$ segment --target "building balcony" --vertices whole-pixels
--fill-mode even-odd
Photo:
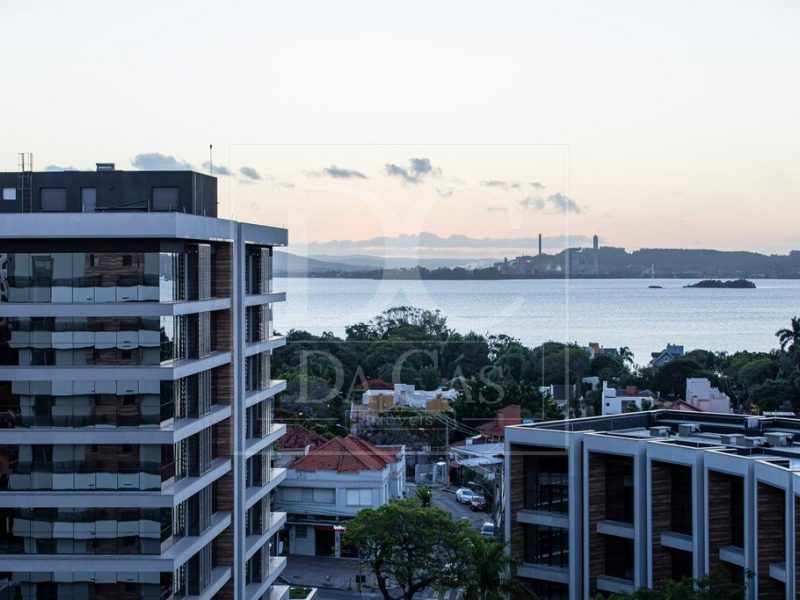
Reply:
[[[272,468],[269,473],[269,479],[264,485],[258,486],[250,486],[246,488],[245,497],[245,503],[246,509],[250,509],[256,503],[267,495],[285,479],[287,470],[284,468]]]
[[[232,467],[231,460],[227,458],[217,458],[212,461],[210,470],[198,477],[185,477],[160,491],[119,490],[97,491],[89,489],[85,490],[5,491],[0,494],[0,508],[15,508],[19,507],[36,508],[62,507],[67,508],[84,508],[88,507],[111,508],[166,508],[173,507],[186,500],[230,471]]]
[[[786,568],[786,562],[780,563],[771,563],[769,566],[769,574],[771,578],[779,581],[785,584],[787,583]]]
[[[666,532],[661,534],[660,541],[661,541],[661,545],[669,548],[686,552],[693,552],[693,537],[690,535],[674,532]]]
[[[274,335],[265,340],[245,344],[245,356],[251,356],[273,350],[280,347],[285,346],[286,342],[285,336],[279,335]]]
[[[258,438],[247,438],[245,441],[245,459],[249,458],[272,445],[281,437],[286,433],[286,424],[272,424],[269,429],[269,431],[265,436]]]
[[[613,536],[628,539],[634,539],[635,530],[633,524],[629,523],[609,520],[598,521],[596,527],[596,531],[601,534]]]
[[[245,542],[246,550],[245,557],[247,561],[272,538],[278,530],[282,528],[286,522],[286,513],[282,512],[272,512],[270,515],[270,521],[262,534],[246,535]]]
[[[530,563],[522,563],[518,568],[518,575],[526,578],[546,581],[550,581],[567,585],[570,583],[570,575],[568,567],[558,567],[546,565],[541,565]]]
[[[565,529],[569,527],[569,516],[565,513],[560,513],[545,511],[539,511],[526,509],[517,511],[517,522],[525,524],[550,526],[551,527],[559,527]]]
[[[92,572],[173,572],[188,561],[193,556],[210,543],[232,523],[231,513],[216,513],[212,516],[210,525],[201,535],[183,537],[160,555],[77,555],[15,555],[9,554],[3,555],[3,566],[5,570],[24,572],[78,572],[87,570],[87,563],[91,564]]]
[[[275,302],[282,302],[286,300],[286,292],[268,292],[270,293],[258,294],[249,294],[245,295],[244,303],[246,307],[257,306],[274,303]]]
[[[231,298],[210,298],[210,299],[167,302],[149,301],[123,301],[81,300],[70,302],[0,303],[0,317],[14,317],[19,318],[42,317],[146,317],[176,316],[231,309]]]
[[[743,568],[745,567],[745,558],[744,549],[736,546],[725,546],[720,548],[719,555],[720,560],[737,566]]]
[[[210,582],[200,594],[183,596],[179,597],[180,600],[212,600],[215,596],[231,578],[231,567],[219,566],[213,569],[211,575]]]
[[[231,362],[232,354],[227,351],[215,351],[203,357],[195,359],[181,359],[165,362],[159,365],[129,366],[0,366],[0,381],[74,381],[149,380],[174,380],[210,370]]]
[[[245,598],[248,600],[257,600],[267,593],[270,587],[283,571],[286,565],[286,557],[271,557],[269,560],[269,572],[262,582],[249,584],[245,588]]]
[[[633,580],[624,579],[605,575],[597,576],[596,586],[598,590],[616,594],[627,594],[635,591],[635,586]]]
[[[245,406],[248,408],[265,400],[272,397],[281,392],[285,391],[286,387],[286,380],[271,380],[269,385],[266,389],[250,391],[245,394]]]
[[[290,595],[290,587],[285,585],[274,585],[270,587],[268,599],[266,600],[288,600]]]
[[[151,427],[132,427],[118,426],[73,428],[69,427],[44,427],[16,428],[4,430],[3,435],[4,443],[13,444],[174,444],[231,417],[232,409],[230,405],[213,405],[208,413],[197,418],[188,418],[180,419],[167,426],[159,428]]]

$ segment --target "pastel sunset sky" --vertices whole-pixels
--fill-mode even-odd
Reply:
[[[18,151],[34,152],[35,168],[93,168],[96,161],[114,161],[118,168],[208,168],[208,146],[213,142],[222,216],[289,227],[293,250],[322,254],[381,253],[428,256],[511,256],[529,249],[530,239],[542,232],[548,246],[585,245],[593,233],[613,246],[742,249],[783,253],[800,247],[797,231],[800,194],[800,34],[800,3],[793,0],[672,2],[610,1],[426,1],[384,2],[363,0],[110,2],[98,0],[42,1],[5,0],[0,7],[2,72],[0,170],[15,171]]]

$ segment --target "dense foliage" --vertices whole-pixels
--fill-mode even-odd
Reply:
[[[610,597],[611,600],[718,600],[722,599],[731,600],[743,600],[746,596],[746,586],[738,583],[731,583],[730,575],[724,570],[720,570],[698,579],[685,578],[678,581],[668,581],[656,589],[641,588],[632,593],[626,594],[615,594]]]
[[[461,393],[453,407],[458,421],[471,426],[491,419],[496,410],[510,404],[521,404],[524,418],[549,419],[564,417],[560,409],[540,392],[540,387],[577,382],[585,404],[572,407],[572,414],[595,414],[599,409],[599,391],[590,392],[587,385],[580,386],[581,379],[591,375],[619,386],[631,385],[656,392],[663,398],[683,398],[686,377],[706,377],[731,397],[734,407],[743,411],[800,410],[800,320],[793,318],[788,327],[776,333],[781,348],[770,352],[716,352],[699,348],[660,368],[635,366],[629,348],[621,348],[613,354],[598,354],[592,361],[586,348],[550,341],[530,348],[510,335],[484,335],[473,332],[463,334],[452,330],[441,312],[409,307],[394,307],[366,323],[347,326],[344,339],[325,332],[320,336],[292,329],[287,336],[287,345],[274,353],[274,375],[287,380],[287,392],[281,395],[277,418],[290,421],[297,419],[329,436],[344,432],[348,402],[359,397],[365,387],[408,382],[426,390],[448,385]],[[403,434],[418,437],[424,426],[414,426]],[[389,435],[384,443],[393,443]]]

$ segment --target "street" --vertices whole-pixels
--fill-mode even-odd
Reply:
[[[455,486],[452,491],[440,488],[432,488],[433,496],[432,501],[432,505],[445,511],[451,514],[454,518],[459,519],[466,517],[474,528],[479,531],[485,521],[491,521],[492,517],[489,513],[473,511],[467,506],[458,502],[455,497]],[[415,484],[408,483],[408,498],[416,498],[416,488]]]
[[[361,593],[352,591],[345,591],[321,588],[318,588],[317,596],[315,600],[382,600],[383,598],[379,592],[365,592]],[[421,600],[457,600],[459,592],[456,590],[449,590],[451,591],[441,592],[438,594],[431,592],[426,592],[426,595],[420,594],[416,596]]]

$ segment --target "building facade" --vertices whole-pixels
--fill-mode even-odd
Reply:
[[[0,548],[0,596],[12,598],[284,598],[289,589],[272,586],[286,560],[277,556],[273,540],[286,515],[272,511],[270,493],[286,473],[272,467],[272,446],[286,428],[272,421],[272,399],[285,385],[270,378],[270,354],[284,339],[272,333],[271,306],[286,296],[271,289],[272,247],[286,245],[287,231],[216,218],[216,179],[194,172],[124,172],[100,164],[97,172],[0,173]]]
[[[378,508],[391,500],[405,496],[405,447],[379,447],[351,434],[345,438],[334,438],[312,450],[289,466],[286,477],[277,490],[276,507],[288,514],[288,526],[283,535],[290,554],[340,556],[343,552],[341,541],[347,522],[365,508]]]
[[[522,583],[543,598],[583,599],[658,585],[666,580],[702,576],[712,571],[747,585],[748,599],[795,599],[800,560],[794,537],[800,529],[800,443],[800,420],[660,410],[511,427],[506,430],[506,513],[505,536],[511,547]]]

